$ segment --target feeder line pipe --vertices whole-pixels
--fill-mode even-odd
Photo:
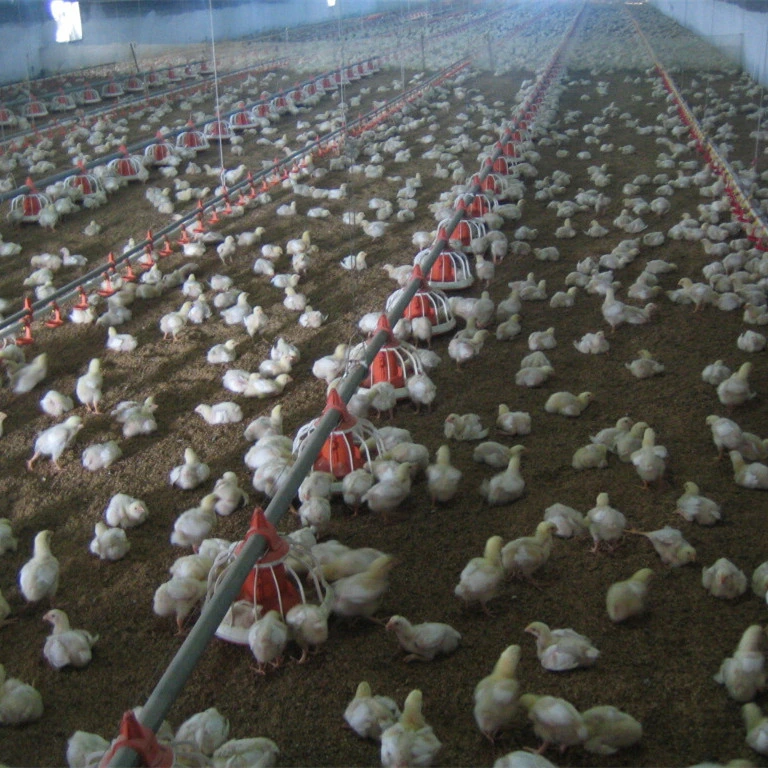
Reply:
[[[163,674],[141,710],[141,723],[156,732],[167,715],[230,606],[237,596],[246,578],[256,562],[266,552],[266,541],[261,535],[254,535],[249,539],[231,566],[213,597],[204,607],[199,618]],[[309,436],[291,469],[265,510],[265,515],[272,524],[277,525],[293,500],[302,481],[311,468],[324,443],[339,421],[340,412],[330,409],[319,418],[315,428]],[[357,389],[376,355],[389,338],[387,332],[379,331],[369,340],[364,357],[343,379],[338,391],[345,404]],[[392,308],[388,316],[391,325],[397,321],[422,283],[413,279],[405,288],[402,295]],[[136,765],[137,755],[131,748],[123,748],[116,753],[110,764],[111,768],[126,768]],[[435,242],[425,263],[430,268],[448,241],[444,237]],[[503,153],[498,146],[491,154],[491,163],[482,168],[479,175],[481,182],[491,171],[493,162]],[[452,231],[464,216],[464,211],[457,209],[446,226],[446,231]],[[478,193],[481,184],[475,182],[468,191]],[[508,127],[502,136],[507,140],[512,136]]]
[[[101,279],[110,267],[98,266],[62,287],[46,298],[32,303],[31,314],[33,318],[49,308],[52,302],[62,302],[74,296],[80,287]],[[114,267],[116,268],[127,262],[135,261],[143,252],[147,244],[153,245],[166,235],[176,231],[196,219],[199,209],[196,208],[153,234],[153,240],[144,239],[133,248],[116,257]],[[428,86],[438,83],[452,73],[468,65],[467,61],[449,66],[446,70],[401,96],[394,98],[378,109],[351,122],[350,126],[368,125],[372,116],[379,116],[391,109],[396,104],[406,102]],[[252,176],[254,182],[265,178],[282,166],[291,164],[313,150],[341,136],[345,129],[341,127],[286,157],[269,169],[260,171]],[[0,322],[0,337],[19,332],[23,321],[31,315],[28,310],[20,310]],[[212,197],[203,207],[203,211],[225,201],[225,193]],[[227,190],[227,195],[236,192],[252,183],[251,180],[242,180]]]

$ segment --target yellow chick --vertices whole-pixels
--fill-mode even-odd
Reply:
[[[547,412],[570,417],[578,417],[594,398],[594,395],[590,392],[583,392],[577,396],[569,392],[555,392],[547,400],[544,407]]]
[[[741,365],[738,371],[734,372],[730,377],[719,384],[717,388],[717,394],[721,403],[730,409],[743,404],[757,395],[751,390],[748,379],[752,368],[752,362],[746,362]]]
[[[721,519],[720,505],[714,501],[700,494],[698,485],[690,480],[684,484],[685,491],[677,500],[676,513],[680,514],[687,522],[694,522],[706,526],[713,525]]]
[[[382,732],[397,722],[401,713],[394,700],[385,696],[373,694],[369,683],[364,681],[359,684],[354,697],[347,706],[344,713],[344,719],[348,726],[361,738],[369,738],[380,741]]]
[[[661,480],[666,469],[667,448],[656,444],[655,439],[655,431],[649,427],[644,430],[641,448],[630,454],[630,459],[642,481],[645,488],[651,483]]]
[[[405,617],[398,615],[393,615],[386,624],[386,629],[394,632],[400,645],[408,654],[405,658],[406,662],[417,660],[422,661],[431,661],[438,655],[451,653],[457,648],[461,639],[461,634],[449,625],[437,622],[429,622],[413,625]]]
[[[422,714],[422,692],[416,688],[408,694],[400,717],[397,723],[384,730],[381,735],[381,746],[380,755],[382,768],[393,768],[410,765],[429,766],[442,746],[430,725],[428,725]]]
[[[463,600],[466,605],[476,602],[480,603],[484,612],[491,615],[486,603],[497,596],[505,574],[501,561],[501,554],[503,539],[499,536],[492,536],[486,542],[483,556],[472,558],[461,572],[458,583],[454,590],[454,594]]]
[[[615,622],[620,622],[645,611],[649,583],[653,576],[653,571],[647,568],[643,568],[634,573],[628,580],[614,583],[609,588],[606,595],[606,607],[610,619]]]
[[[765,656],[764,652],[765,644],[765,633],[762,627],[758,625],[751,625],[745,630],[733,655],[725,659],[713,679],[718,683],[723,684],[731,698],[740,702],[749,702],[760,692],[766,688]]]
[[[569,628],[551,630],[548,625],[542,622],[532,622],[523,630],[536,638],[537,655],[544,669],[551,671],[564,671],[582,667],[594,666],[600,654],[599,650],[593,646],[591,640]]]
[[[655,531],[647,532],[635,530],[628,530],[629,533],[645,536],[651,542],[664,564],[676,567],[692,562],[697,558],[695,548],[686,541],[680,531],[669,526]]]
[[[543,742],[538,752],[544,752],[548,746],[555,745],[559,747],[562,753],[567,747],[584,743],[588,737],[588,732],[581,715],[571,703],[563,699],[547,695],[538,695],[529,693],[520,697],[520,703],[528,712],[528,717],[532,721],[535,733]]]
[[[583,746],[587,752],[604,755],[612,755],[620,749],[634,745],[642,738],[642,725],[630,715],[610,705],[594,706],[581,714],[588,732],[588,736]]]
[[[625,463],[630,463],[632,453],[642,447],[642,438],[646,429],[649,425],[643,421],[633,424],[629,431],[619,435],[616,440],[614,451],[620,460]]]
[[[768,490],[768,465],[758,462],[747,463],[739,451],[732,449],[729,453],[734,473],[734,482],[740,486],[751,489],[755,489]]]
[[[478,682],[474,690],[474,703],[473,714],[479,730],[493,743],[498,733],[511,723],[518,709],[519,683],[515,676],[521,653],[520,645],[510,645],[503,651],[490,674]]]
[[[702,569],[702,584],[713,596],[725,599],[733,599],[743,594],[747,588],[747,576],[727,558],[720,558],[711,567]]]
[[[525,488],[525,482],[520,473],[520,464],[521,458],[520,453],[515,453],[510,458],[506,470],[493,476],[490,480],[484,480],[480,487],[480,493],[491,506],[512,503],[523,495]]]
[[[435,463],[427,466],[426,473],[428,488],[434,509],[437,503],[444,503],[453,499],[457,492],[462,476],[462,472],[450,464],[450,448],[446,445],[442,445],[438,449]]]
[[[757,704],[752,702],[742,705],[742,716],[746,730],[746,744],[761,755],[768,755],[768,717],[764,716],[761,709]]]
[[[604,468],[608,466],[608,462],[607,458],[608,448],[606,445],[598,443],[591,443],[577,449],[573,455],[571,465],[574,469],[579,470],[594,468]]]
[[[502,566],[507,574],[514,575],[521,575],[528,579],[548,561],[552,550],[553,535],[556,530],[556,525],[549,521],[541,521],[537,526],[534,536],[518,538],[509,542],[502,548],[501,555]]]
[[[530,434],[531,430],[531,417],[529,413],[518,411],[512,411],[505,403],[499,404],[496,422],[497,429],[504,434],[513,436]]]
[[[378,608],[382,597],[388,586],[388,575],[395,563],[394,558],[388,554],[376,558],[365,571],[335,580],[333,587],[333,594],[332,612],[338,616],[347,617],[354,617],[359,616],[370,618]]]

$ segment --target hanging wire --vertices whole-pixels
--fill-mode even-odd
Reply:
[[[216,56],[212,4],[212,0],[208,0],[209,20],[211,43],[211,51],[213,62],[214,94],[215,96],[215,116],[217,121],[221,121],[220,105],[219,100],[219,85]],[[224,174],[223,141],[220,129],[217,133],[221,174],[220,175],[220,183],[224,187]]]

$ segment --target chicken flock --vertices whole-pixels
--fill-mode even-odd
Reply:
[[[711,669],[696,669],[696,682],[738,728],[744,756],[768,753],[760,696],[764,689],[766,555],[757,548],[728,551],[728,527],[739,528],[768,485],[759,362],[763,256],[722,203],[725,190],[694,150],[657,74],[639,57],[635,74],[595,71],[555,81],[513,168],[469,243],[449,243],[471,259],[477,284],[445,301],[445,336],[413,316],[392,329],[392,344],[411,352],[420,370],[401,389],[382,381],[355,395],[349,410],[377,425],[381,451],[336,488],[326,471],[309,474],[284,532],[310,552],[333,597],[328,605],[304,601],[284,613],[243,611],[249,648],[230,649],[266,700],[281,676],[310,676],[359,632],[395,658],[343,686],[348,695],[332,716],[365,741],[364,758],[387,766],[496,760],[499,766],[552,765],[545,757],[516,751],[523,743],[561,760],[643,762],[643,744],[663,729],[661,705],[610,681],[620,664],[623,639],[660,633],[675,590],[687,589],[704,616],[731,609],[736,616],[711,650]],[[291,431],[308,415],[301,399],[320,403],[354,361],[358,341],[377,327],[386,296],[414,273],[410,262],[397,272],[389,249],[376,244],[410,224],[401,241],[415,252],[429,247],[480,159],[484,161],[512,104],[488,104],[465,72],[420,103],[421,112],[366,138],[329,162],[331,187],[325,189],[320,158],[282,183],[295,199],[261,199],[239,236],[186,227],[183,261],[147,264],[137,284],[112,276],[102,304],[72,309],[69,319],[89,339],[76,370],[65,370],[41,328],[41,352],[12,344],[0,351],[8,376],[2,437],[26,482],[64,484],[80,463],[100,498],[88,498],[87,539],[58,562],[69,529],[49,514],[43,523],[11,501],[0,525],[5,616],[39,641],[38,658],[81,677],[124,652],[125,638],[75,595],[78,569],[143,566],[153,540],[163,540],[171,578],[153,566],[154,595],[132,595],[157,635],[183,633],[204,601],[213,564],[246,532],[245,512],[273,497],[296,459]],[[158,735],[162,741],[190,745],[215,765],[274,764],[288,747],[277,731],[231,741],[222,699],[209,708]],[[760,113],[749,78],[712,71],[680,78],[695,113],[728,154],[740,110],[751,121]],[[48,695],[12,675],[35,666],[30,648],[16,648],[13,622],[2,627],[0,724],[46,724]],[[458,660],[469,666],[456,694],[466,715],[458,730],[471,746],[451,758],[451,728],[442,719],[431,669],[448,670]],[[606,41],[611,23],[631,34],[624,10],[589,11],[575,49]],[[688,371],[684,346],[693,323],[726,326],[734,338],[713,351],[691,339],[691,355],[708,363]],[[76,729],[67,743],[69,765],[83,765],[111,747],[108,739]],[[590,573],[590,612],[575,609],[579,594],[565,588],[572,562]],[[321,271],[356,314],[353,327],[340,324],[337,308],[320,287]],[[352,243],[328,248],[320,222],[344,216]],[[430,582],[424,585],[413,561],[432,556],[433,527],[446,528]],[[732,166],[761,202],[764,179],[733,151]],[[199,381],[173,365],[177,385],[156,372],[177,355],[194,357]],[[366,181],[387,185],[391,199],[350,200]],[[152,448],[152,465],[126,484],[122,468]],[[553,23],[541,40],[562,35],[575,14],[551,10]],[[666,649],[652,646],[639,663],[664,666]],[[482,636],[503,621],[505,641],[492,649]],[[328,354],[306,360],[312,332]],[[392,283],[364,282],[386,266]],[[301,198],[308,195],[325,201],[327,216]],[[137,380],[122,377],[133,354]],[[646,28],[664,23],[644,10]],[[204,403],[176,393],[187,385]],[[465,111],[448,119],[452,99]],[[348,300],[336,283],[351,280]],[[136,307],[146,299],[150,323]],[[519,83],[518,101],[533,86]]]

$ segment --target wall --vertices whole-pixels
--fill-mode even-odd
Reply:
[[[730,3],[725,3],[718,0],[649,0],[653,5],[666,15],[674,19],[682,25],[719,47],[728,55],[729,50],[740,49],[739,64],[754,80],[768,86],[768,14],[749,11]]]
[[[27,19],[16,21],[5,19],[0,24],[0,83],[6,83],[98,65],[131,61],[130,43],[137,43],[137,55],[151,55],[153,46],[169,47],[211,41],[211,17],[206,10],[167,14],[152,10],[152,3],[138,1],[137,8],[145,11],[128,16],[115,17],[96,5],[90,6],[88,16],[83,18],[83,40],[73,43],[55,44],[55,26],[53,20]],[[338,8],[329,8],[325,0],[287,0],[283,2],[249,2],[212,10],[213,40],[238,39],[264,31],[286,26],[286,20],[300,20],[303,25],[337,19]],[[371,13],[379,6],[378,0],[354,0],[355,16]]]

